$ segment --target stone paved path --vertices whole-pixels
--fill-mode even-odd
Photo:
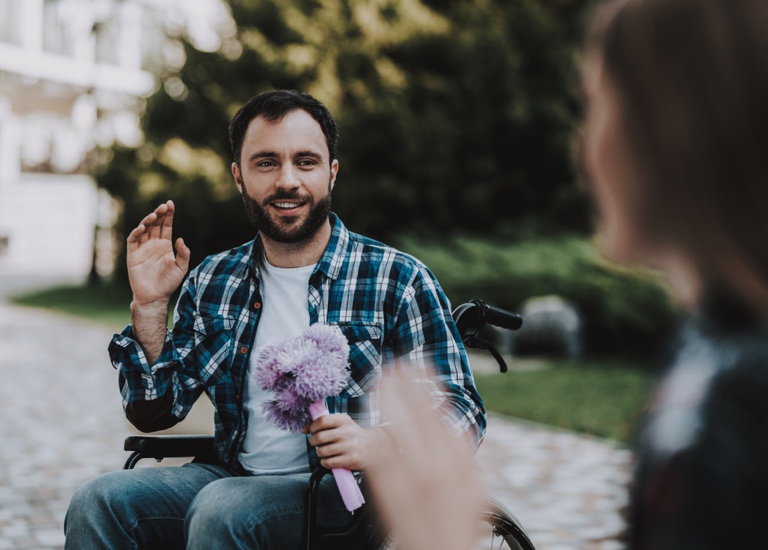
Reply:
[[[123,438],[131,432],[122,414],[116,374],[109,365],[106,350],[112,331],[96,324],[63,315],[5,305],[0,300],[0,549],[50,550],[63,548],[62,523],[71,494],[80,483],[102,472],[120,468],[126,457],[122,449]],[[542,550],[610,550],[623,548],[616,538],[623,528],[620,510],[625,505],[630,453],[609,443],[522,422],[492,416],[486,441],[478,454],[482,465],[495,474],[489,481],[489,492],[509,507],[523,523],[537,547]]]

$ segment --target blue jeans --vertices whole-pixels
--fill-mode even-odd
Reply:
[[[143,468],[110,472],[93,479],[79,488],[72,497],[65,521],[66,549],[79,550],[102,549],[108,550],[137,549],[296,549],[300,546],[304,515],[304,500],[309,474],[270,476],[237,476],[224,467],[199,464],[186,464],[180,467]],[[318,505],[319,521],[326,525],[342,525],[349,520],[349,512],[345,509],[332,475],[326,475],[321,483]]]

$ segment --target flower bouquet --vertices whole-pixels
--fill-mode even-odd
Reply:
[[[263,403],[261,407],[268,421],[284,430],[297,432],[312,421],[328,413],[325,401],[326,397],[338,395],[345,386],[349,372],[349,346],[345,336],[338,327],[320,324],[311,325],[302,335],[293,339],[274,343],[264,347],[257,358],[256,381],[261,389],[274,392],[274,399]],[[351,512],[363,505],[364,499],[355,479],[350,470],[337,468],[332,471],[346,508]]]

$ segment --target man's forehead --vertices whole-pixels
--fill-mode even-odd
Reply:
[[[319,123],[304,110],[295,110],[287,113],[278,120],[271,121],[262,116],[255,117],[250,121],[246,131],[246,140],[256,140],[288,138],[304,141],[317,141],[321,144],[325,144],[325,136]]]

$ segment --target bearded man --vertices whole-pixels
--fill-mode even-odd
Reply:
[[[112,365],[118,370],[126,417],[143,432],[165,429],[183,420],[196,400],[205,392],[215,408],[215,443],[217,459],[214,463],[117,471],[89,480],[72,498],[65,523],[66,548],[203,548],[299,548],[304,514],[304,496],[311,470],[318,465],[362,471],[374,464],[392,444],[382,423],[377,389],[382,373],[399,365],[436,378],[434,400],[453,431],[479,445],[485,432],[486,418],[448,302],[433,274],[419,261],[388,246],[348,231],[331,209],[331,195],[339,170],[336,123],[324,105],[309,95],[297,91],[279,90],[259,94],[244,104],[230,123],[229,134],[233,156],[232,175],[258,235],[247,244],[207,258],[187,275],[190,251],[181,239],[172,240],[174,205],[170,200],[145,217],[127,238],[127,265],[132,292],[131,324],[109,344]],[[331,413],[310,423],[301,434],[284,432],[267,423],[260,405],[272,395],[258,387],[253,374],[259,350],[270,343],[295,337],[316,322],[340,327],[350,345],[350,374],[344,391],[326,401]],[[331,475],[321,484],[319,519],[326,525],[345,523],[349,517]],[[167,330],[170,297],[183,283],[171,330]]]

